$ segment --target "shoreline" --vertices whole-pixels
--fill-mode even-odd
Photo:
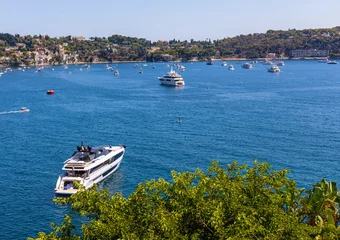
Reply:
[[[146,64],[155,63],[173,63],[200,62],[206,62],[206,60],[200,60],[180,61],[171,61],[167,62],[163,61],[155,62],[135,61],[131,61],[125,60],[123,61],[110,61],[90,62],[78,62],[74,63],[56,64],[44,64],[24,65],[20,65],[17,67],[34,67],[55,66],[74,65],[95,64],[112,64],[131,63],[148,63]],[[213,59],[213,61],[255,61],[253,60],[261,61],[268,60],[268,58],[258,58],[254,59],[242,58],[221,58],[219,59]],[[275,61],[286,60],[284,61],[291,60],[321,60],[326,59],[321,57],[319,58],[305,57],[307,58],[285,58],[277,59],[273,59],[269,61]],[[10,65],[2,64],[0,64],[0,68],[4,68],[11,67]]]

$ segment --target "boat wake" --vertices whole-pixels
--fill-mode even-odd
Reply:
[[[0,112],[0,115],[9,114],[22,113],[22,111],[9,111],[5,112]]]
[[[28,108],[24,107],[23,106],[20,110],[12,111],[0,112],[0,116],[2,114],[7,114],[22,113],[26,113],[30,111]]]

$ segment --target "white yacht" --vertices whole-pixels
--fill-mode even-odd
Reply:
[[[242,64],[242,68],[249,69],[251,69],[253,67],[252,64],[251,64],[247,62],[247,63]]]
[[[233,66],[234,65],[230,65],[228,69],[232,71],[235,70]]]
[[[70,158],[65,161],[62,170],[66,171],[58,178],[56,185],[55,192],[56,195],[71,195],[79,191],[73,182],[77,182],[85,187],[85,189],[91,188],[95,183],[97,184],[101,182],[113,173],[118,169],[125,153],[125,146],[115,146],[85,147],[82,143]]]
[[[0,72],[0,76],[2,76],[4,73],[5,72]]]
[[[176,72],[171,68],[170,73],[169,71],[166,75],[162,75],[164,76],[158,78],[161,83],[161,84],[165,85],[178,86],[184,86],[185,84],[184,79]]]
[[[227,63],[226,62],[222,62],[221,65],[222,66],[227,66]]]
[[[276,73],[281,71],[280,70],[278,66],[276,65],[272,65],[269,69],[268,67],[268,72]]]

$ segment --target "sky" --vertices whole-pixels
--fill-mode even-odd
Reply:
[[[70,35],[75,36],[96,37],[106,37],[116,34],[134,37],[145,38],[152,41],[177,39],[178,40],[204,40],[208,38],[212,40],[244,34],[265,32],[270,29],[279,30],[317,28],[328,28],[340,26],[340,20],[338,13],[340,6],[340,0],[244,0],[240,1],[218,0],[172,0],[168,1],[158,0],[126,0],[122,1],[112,0],[56,0],[52,1],[44,0],[0,0],[0,32],[24,35],[48,35],[54,37]]]

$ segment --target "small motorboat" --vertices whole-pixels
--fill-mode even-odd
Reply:
[[[139,70],[139,73],[143,73],[143,69],[141,67]]]
[[[328,61],[327,64],[339,64],[335,61]]]
[[[54,90],[50,90],[52,89],[48,90],[47,91],[48,96],[49,95],[53,95],[54,94]]]
[[[119,76],[119,71],[117,70],[115,70],[114,73],[115,76]]]
[[[221,66],[227,66],[227,64],[228,63],[225,62],[221,63]]]
[[[24,113],[24,112],[28,112],[31,110],[27,109],[29,108],[23,107],[18,111]]]
[[[228,69],[231,71],[235,70],[233,66],[234,65],[230,65]]]

